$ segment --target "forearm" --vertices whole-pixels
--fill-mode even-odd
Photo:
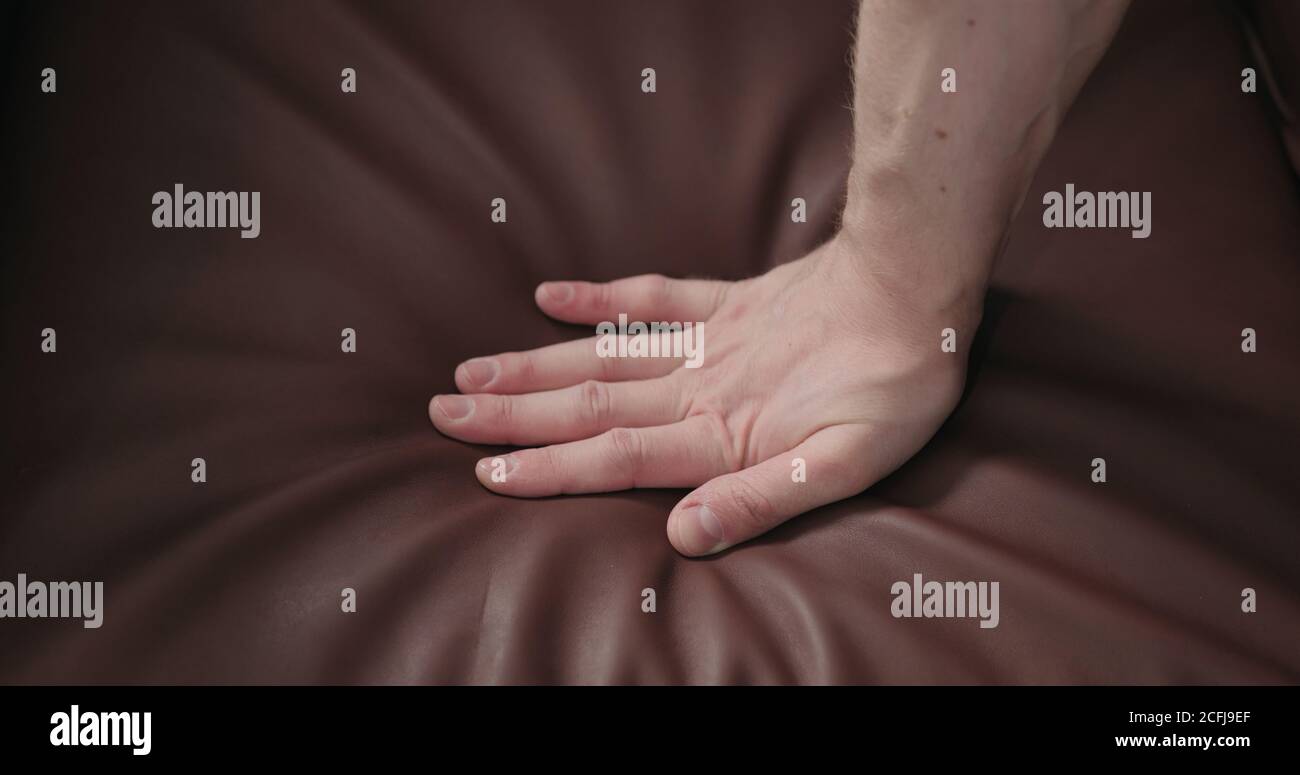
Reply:
[[[896,295],[923,294],[938,308],[977,304],[982,298],[993,262],[1039,162],[1069,104],[1111,40],[1128,0],[864,0],[860,9],[854,60],[854,153],[842,233],[853,246],[868,273]],[[952,68],[947,84],[956,91],[943,91],[945,68]]]

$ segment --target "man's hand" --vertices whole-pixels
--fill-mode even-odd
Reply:
[[[901,297],[888,281],[868,272],[845,239],[834,240],[802,259],[753,279],[734,283],[641,276],[601,285],[581,282],[545,283],[537,289],[536,302],[550,317],[591,326],[626,314],[629,320],[705,323],[704,349],[700,368],[683,368],[683,358],[598,358],[595,338],[470,360],[456,369],[455,382],[464,395],[435,396],[429,407],[433,423],[445,434],[468,442],[546,446],[506,454],[496,482],[492,457],[478,462],[477,474],[484,486],[503,494],[528,497],[612,491],[636,487],[697,487],[671,511],[666,528],[671,542],[684,555],[708,555],[758,535],[805,511],[858,493],[905,462],[933,435],[961,395],[966,346],[978,320],[978,308],[938,306],[919,296]],[[957,352],[944,352],[940,344],[945,327],[956,330]]]
[[[455,372],[460,395],[436,396],[429,406],[433,423],[445,434],[471,442],[547,446],[509,454],[502,468],[481,460],[477,476],[492,491],[527,497],[648,487],[696,487],[668,517],[668,536],[677,549],[688,556],[712,553],[747,540],[804,511],[860,492],[907,460],[934,434],[960,396],[966,360],[995,257],[1060,119],[1114,35],[1128,0],[1068,0],[1016,3],[999,0],[864,0],[859,13],[854,64],[854,148],[839,236],[802,259],[743,282],[681,281],[646,275],[603,285],[572,282],[542,284],[536,302],[552,318],[589,325],[617,321],[705,323],[704,359],[700,369],[681,368],[681,359],[597,357],[595,339],[468,361]],[[941,350],[944,329],[953,329],[954,351]],[[796,481],[801,458],[807,481]]]

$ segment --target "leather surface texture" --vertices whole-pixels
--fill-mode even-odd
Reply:
[[[3,112],[3,452],[0,487],[0,579],[102,579],[106,597],[102,628],[57,619],[0,621],[0,683],[1295,683],[1300,677],[1300,196],[1267,95],[1240,92],[1250,50],[1227,4],[1138,0],[1046,155],[998,264],[962,404],[920,455],[864,494],[794,519],[760,539],[703,561],[679,557],[665,538],[665,518],[684,491],[641,491],[523,501],[492,495],[474,480],[475,461],[506,448],[468,445],[438,435],[425,414],[431,395],[454,390],[452,369],[465,358],[592,335],[545,318],[531,301],[536,283],[551,279],[607,280],[648,272],[738,280],[803,255],[833,234],[849,165],[852,2],[228,3],[35,4],[11,10]],[[1122,230],[1044,229],[1041,197],[1069,182],[1081,190],[1152,191],[1153,234],[1143,241]],[[152,228],[150,196],[179,182],[190,189],[261,191],[262,233]],[[919,573],[927,580],[998,580],[1001,623],[892,617],[890,585]],[[58,67],[57,95],[35,88],[43,66]],[[791,198],[808,200],[808,223],[790,222]],[[509,200],[508,223],[489,220],[495,196]],[[339,91],[342,67],[357,69],[357,93]],[[640,71],[656,67],[657,93],[641,93]],[[340,329],[357,331],[357,353],[340,352]],[[58,352],[40,352],[43,328],[58,330]],[[1258,352],[1241,352],[1242,328],[1258,331]],[[1091,460],[1106,458],[1108,481],[1093,483]],[[206,459],[207,482],[190,481],[194,457]],[[356,590],[357,612],[341,611],[342,589]],[[1258,611],[1241,611],[1244,588],[1256,590]],[[656,612],[642,611],[643,589],[656,590]]]

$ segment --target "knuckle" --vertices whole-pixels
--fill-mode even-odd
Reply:
[[[513,417],[514,403],[511,396],[494,396],[490,398],[493,408],[490,415],[497,426],[503,428],[507,428],[511,426]]]
[[[711,290],[711,310],[715,312],[723,307],[726,303],[728,297],[733,288],[741,283],[735,283],[722,281],[718,281]]]
[[[671,302],[675,291],[674,282],[669,278],[661,274],[648,275],[649,296],[653,302],[661,306],[665,306]]]
[[[611,283],[596,283],[589,286],[590,296],[590,303],[593,308],[603,311],[608,312],[613,305],[613,291]]]
[[[644,463],[644,449],[642,437],[634,429],[626,428],[614,428],[606,433],[614,464],[617,470],[630,477],[634,476]]]
[[[528,451],[529,456],[535,456],[534,460],[530,461],[536,469],[553,478],[561,485],[565,484],[565,476],[567,472],[554,446],[544,446]]]
[[[533,355],[526,352],[512,354],[508,359],[508,369],[503,369],[503,373],[525,384],[532,384],[536,375],[536,361]]]
[[[746,467],[748,438],[750,434],[748,423],[742,418],[736,418],[710,406],[702,406],[697,397],[685,391],[680,399],[687,407],[686,416],[691,417],[701,417],[712,426],[717,449],[721,458],[720,464],[727,473],[735,473]]]
[[[742,477],[733,477],[724,492],[723,496],[733,514],[734,519],[745,529],[747,534],[764,530],[771,524],[775,516],[775,509],[770,499],[751,483]]]
[[[597,359],[599,373],[601,380],[608,382],[615,381],[619,375],[619,359],[612,357],[603,357]]]
[[[588,380],[580,386],[579,391],[580,411],[591,425],[598,427],[604,425],[610,417],[612,412],[610,404],[610,391],[605,383],[595,380]]]
[[[524,451],[522,454],[527,456],[525,465],[532,473],[531,475],[548,482],[555,487],[558,493],[568,493],[574,491],[575,471],[570,463],[571,459],[558,446],[543,446]]]

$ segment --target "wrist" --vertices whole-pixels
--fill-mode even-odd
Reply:
[[[900,212],[883,213],[877,207],[878,218],[850,218],[847,210],[843,225],[831,244],[832,260],[843,266],[850,282],[860,283],[876,297],[898,306],[898,312],[929,325],[974,329],[980,321],[994,259],[1005,239],[1002,233],[964,234],[944,223],[922,224]]]

